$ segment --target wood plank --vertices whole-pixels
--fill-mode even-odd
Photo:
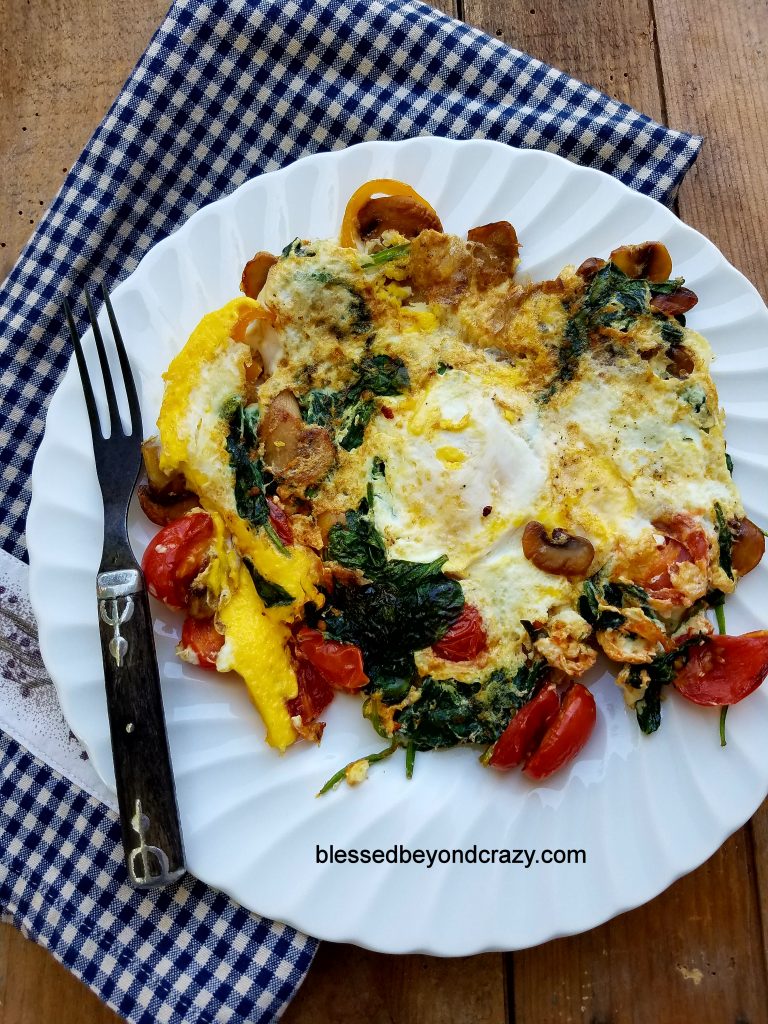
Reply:
[[[765,975],[761,968],[760,920],[755,898],[755,881],[749,834],[742,829],[701,868],[678,882],[654,901],[583,935],[555,941],[515,956],[515,1024],[572,1024],[583,1021],[640,1024],[695,1021],[699,1024],[722,1024],[727,1020],[765,1024],[768,1004]]]
[[[0,929],[0,1024],[77,1024],[116,1024],[120,1019],[83,984],[79,982],[47,952],[24,937],[9,924],[1,924]]]
[[[464,0],[464,18],[470,23],[501,39],[511,46],[529,53],[635,107],[655,118],[661,118],[663,106],[657,78],[652,19],[647,0],[595,0],[578,4],[562,0]]]
[[[323,943],[302,988],[282,1019],[283,1024],[314,1024],[321,1020],[326,1024],[479,1024],[502,1024],[507,1020],[504,987],[500,982],[500,955],[488,954],[472,957],[445,959],[423,956],[386,956],[352,946]]]
[[[66,173],[103,116],[167,10],[168,0],[104,0],[95,4],[79,0],[35,0],[34,4],[0,0],[0,182],[0,279],[5,277],[44,209],[48,206]]]
[[[768,8],[763,0],[656,0],[656,20],[669,115],[673,120],[686,120],[705,136],[705,144],[693,170],[682,187],[678,198],[682,217],[689,223],[705,232],[768,297],[768,258],[766,245],[768,178],[768,74],[765,67],[768,48]]]
[[[643,1],[602,0],[576,8],[565,0],[509,0],[497,7],[488,0],[465,0],[465,18],[480,27],[676,127],[702,131],[708,138],[705,155],[681,191],[680,214],[710,235],[759,284],[765,285],[768,272],[762,240],[767,221],[759,204],[768,184],[765,134],[768,81],[764,72],[768,13],[764,4],[689,0],[656,0],[661,52],[654,47],[654,9]],[[719,1023],[725,1020],[767,1021],[765,938],[768,913],[768,810],[763,809],[754,821],[754,844],[758,851],[756,868],[751,833],[743,829],[704,866],[649,904],[583,936],[544,945],[514,957],[514,1018],[518,1024],[558,1024],[585,1020],[655,1024],[663,1007],[662,1019]]]

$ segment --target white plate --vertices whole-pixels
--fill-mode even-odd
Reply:
[[[352,941],[385,952],[421,951],[451,956],[528,946],[587,929],[648,900],[703,861],[756,810],[768,788],[768,690],[763,688],[728,713],[728,747],[719,747],[717,713],[668,698],[660,732],[643,737],[607,672],[595,681],[599,721],[589,744],[574,764],[541,786],[480,768],[472,749],[418,755],[413,781],[405,781],[402,753],[375,767],[367,784],[314,799],[319,785],[341,764],[382,745],[360,714],[359,699],[339,695],[330,710],[322,746],[295,745],[282,759],[263,743],[263,725],[236,677],[217,677],[184,665],[173,656],[180,618],[156,604],[156,640],[189,869],[256,911],[328,940]],[[607,176],[544,152],[515,150],[494,142],[421,138],[398,143],[367,143],[339,152],[313,156],[242,185],[232,195],[201,210],[180,230],[156,246],[114,294],[115,310],[141,383],[145,430],[152,434],[161,396],[161,374],[202,315],[237,295],[242,265],[258,249],[277,251],[294,237],[335,235],[346,200],[357,185],[373,177],[403,178],[428,198],[452,233],[503,217],[514,222],[523,245],[522,271],[539,278],[621,244],[660,238],[673,255],[674,268],[701,297],[688,322],[708,337],[717,355],[714,375],[729,417],[727,434],[748,513],[760,523],[766,489],[764,396],[768,391],[768,311],[755,290],[707,240],[660,205]],[[102,513],[84,404],[72,364],[50,404],[45,435],[33,470],[33,499],[28,521],[32,600],[39,621],[41,649],[72,730],[85,742],[98,773],[114,785],[94,598],[94,577],[100,557]],[[316,865],[315,847],[387,849],[400,844],[409,849],[518,848],[586,850],[586,865],[447,864]],[[765,592],[768,563],[748,576],[726,606],[730,633],[768,626]],[[135,551],[142,552],[153,530],[136,507],[129,524]]]

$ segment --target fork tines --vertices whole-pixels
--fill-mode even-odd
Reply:
[[[127,395],[131,429],[126,433],[122,426],[114,383],[110,369],[104,341],[91,298],[87,290],[83,295],[97,350],[107,400],[109,436],[113,438],[118,430],[124,436],[132,436],[134,431],[141,429],[140,406],[134,380],[122,337],[107,289],[102,283],[101,289],[111,328]],[[101,428],[91,380],[70,305],[65,298],[64,309],[82,383],[89,418],[95,442],[97,438],[106,439]]]

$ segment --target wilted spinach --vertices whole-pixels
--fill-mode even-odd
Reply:
[[[326,557],[347,568],[359,570],[366,580],[358,584],[337,582],[324,615],[328,635],[340,641],[354,643],[363,651],[366,671],[371,678],[373,687],[382,691],[385,700],[395,702],[404,696],[415,674],[413,652],[430,646],[443,636],[461,614],[464,604],[462,585],[444,575],[442,568],[448,558],[444,556],[430,563],[419,563],[387,558],[385,542],[376,529],[365,499],[358,509],[347,511],[344,522],[330,529]]]
[[[701,638],[692,638],[670,652],[659,655],[650,663],[643,665],[631,665],[626,682],[631,686],[639,688],[642,684],[641,672],[646,671],[649,676],[649,682],[642,699],[635,704],[635,710],[639,727],[645,734],[651,734],[659,728],[661,721],[661,687],[672,683],[679,669],[678,662],[687,658],[688,648]]]
[[[281,585],[271,582],[260,574],[251,560],[245,556],[243,561],[252,579],[257,592],[267,608],[278,606],[287,606],[292,604],[294,599]]]
[[[375,411],[373,396],[383,397],[401,395],[411,385],[407,368],[402,359],[383,354],[365,356],[354,368],[355,377],[347,387],[338,391],[327,389],[316,389],[309,392],[299,400],[305,420],[310,423],[333,428],[340,446],[349,452],[362,445],[365,430]]]
[[[531,699],[544,675],[546,664],[538,660],[522,666],[514,673],[499,668],[482,680],[470,683],[461,682],[454,679],[436,679],[428,675],[422,682],[418,698],[395,716],[399,724],[398,737],[413,742],[416,749],[425,750],[464,744],[488,744],[494,742],[508,725],[513,713]]]
[[[592,334],[602,326],[623,332],[631,330],[639,317],[648,313],[661,321],[660,329],[666,345],[673,347],[683,340],[683,331],[678,323],[664,314],[652,309],[650,303],[653,295],[670,294],[682,287],[685,279],[677,278],[661,283],[651,282],[643,278],[630,278],[609,261],[593,275],[582,297],[572,307],[563,335],[563,342],[558,351],[558,366],[552,381],[539,396],[539,402],[546,403],[566,383],[574,377],[580,357],[588,348]]]
[[[285,547],[274,530],[269,518],[269,509],[266,498],[264,467],[257,454],[258,446],[259,407],[254,404],[245,406],[236,399],[224,404],[221,415],[228,420],[229,430],[226,445],[235,479],[234,493],[237,513],[255,528],[262,527],[278,549],[285,552]]]

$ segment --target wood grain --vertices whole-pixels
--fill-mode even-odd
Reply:
[[[421,956],[390,956],[374,953],[351,946],[323,943],[302,988],[282,1019],[283,1024],[316,1024],[321,1020],[328,1024],[477,1024],[503,1024],[507,1019],[504,987],[499,981],[500,957],[494,954],[463,958],[443,959]]]
[[[685,120],[706,138],[698,161],[679,192],[681,217],[707,234],[738,267],[768,296],[768,249],[766,245],[768,172],[768,6],[763,0],[670,0],[656,5],[656,24],[669,117],[674,121]]]
[[[556,941],[507,959],[511,998],[507,1006],[503,957],[492,955],[455,960],[383,956],[349,946],[323,945],[306,984],[284,1018],[287,1023],[382,1024],[562,1024],[586,1021],[592,1024],[768,1023],[765,950],[768,927],[768,809],[762,809],[750,829],[741,830],[708,863],[649,904],[583,936]],[[762,0],[581,0],[466,0],[460,11],[455,3],[440,6],[516,46],[677,127],[697,130],[708,136],[704,151],[680,194],[680,215],[708,234],[763,290],[768,291],[768,265],[762,239],[768,225],[762,202],[768,191],[768,164],[764,126],[768,121],[768,8]],[[0,0],[0,276],[8,271],[31,230],[164,15],[168,0]],[[0,1024],[101,1024],[118,1018],[44,952],[5,925],[0,926]]]
[[[0,1024],[116,1024],[120,1019],[85,986],[78,981],[47,952],[27,939],[9,924],[2,924],[0,928]]]

